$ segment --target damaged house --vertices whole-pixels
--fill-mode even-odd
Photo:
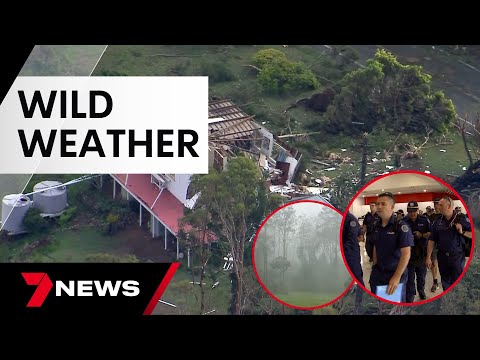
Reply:
[[[254,159],[262,169],[270,174],[272,184],[284,185],[292,181],[302,154],[294,149],[279,144],[279,140],[268,130],[254,121],[254,117],[247,114],[230,100],[226,99],[212,99],[209,103],[209,166],[221,172],[228,167],[228,160],[242,152]],[[189,199],[190,174],[110,174],[113,180],[113,198],[134,199],[139,203],[139,225],[144,227],[148,223],[153,238],[159,238],[164,241],[165,250],[174,250],[178,259],[183,256],[177,238],[179,230],[179,222],[184,216],[185,208],[194,208],[197,194]]]

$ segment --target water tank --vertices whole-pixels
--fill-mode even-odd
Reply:
[[[20,233],[24,231],[23,222],[25,215],[32,205],[32,202],[28,196],[21,194],[13,194],[11,195],[7,195],[3,198],[2,205],[2,224],[3,230],[13,234]]]
[[[67,200],[67,191],[66,186],[62,186],[62,183],[57,181],[48,181],[48,180],[36,184],[33,189],[34,190],[33,199],[34,206],[39,209],[42,213],[47,214],[56,214],[61,212],[66,209],[68,205]],[[43,191],[41,190],[46,189]]]

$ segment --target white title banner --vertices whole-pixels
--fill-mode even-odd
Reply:
[[[106,173],[156,173],[201,174],[208,173],[208,77],[108,77],[17,77],[0,107],[0,173],[11,174]]]

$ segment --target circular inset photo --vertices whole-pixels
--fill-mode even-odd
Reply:
[[[342,252],[345,263],[350,273],[363,288],[380,300],[397,305],[416,305],[430,302],[443,295],[454,287],[466,272],[473,253],[474,237],[472,217],[463,200],[457,192],[442,180],[431,175],[414,171],[398,171],[372,180],[361,189],[348,205],[342,224]]]
[[[289,203],[277,209],[268,216],[258,230],[255,237],[253,247],[253,261],[255,273],[261,285],[273,298],[283,304],[296,309],[311,310],[326,306],[336,301],[347,292],[353,283],[352,278],[345,267],[342,257],[339,239],[339,231],[343,215],[329,204],[308,200],[302,200]]]

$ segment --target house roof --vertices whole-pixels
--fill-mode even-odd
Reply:
[[[213,100],[209,102],[209,119],[224,119],[209,123],[209,130],[210,138],[225,139],[247,138],[252,136],[255,130],[261,127],[253,121],[253,117],[247,114],[230,100]]]
[[[132,194],[140,200],[143,206],[148,207],[162,223],[167,226],[172,233],[177,236],[180,229],[179,221],[184,217],[185,212],[185,208],[182,202],[177,199],[169,190],[165,188],[160,195],[160,190],[157,185],[151,183],[151,174],[128,174],[128,180],[126,174],[111,174],[115,179],[123,184],[128,190]],[[210,242],[218,240],[213,232],[207,232],[206,242]],[[185,224],[185,231],[190,231],[193,227],[189,224]],[[199,239],[203,238],[203,233],[197,230],[196,235]]]
[[[178,222],[184,215],[185,207],[169,190],[165,188],[158,199],[157,198],[160,192],[159,187],[151,182],[151,174],[129,174],[127,180],[127,175],[123,174],[111,174],[115,178],[125,186],[128,190],[131,193],[141,200],[143,205],[151,210],[158,218],[164,224],[176,235],[179,230],[179,226]]]

